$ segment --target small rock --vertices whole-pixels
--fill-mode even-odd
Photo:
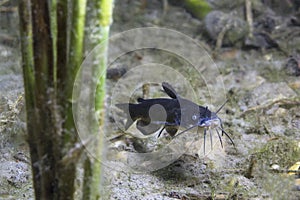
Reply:
[[[265,49],[274,48],[278,47],[278,45],[276,41],[271,37],[271,35],[265,32],[255,32],[252,38],[248,37],[245,41],[245,47],[250,48],[260,48]]]
[[[287,61],[286,66],[285,64],[286,73],[291,76],[300,76],[300,55],[297,54],[297,55],[289,57],[289,59]]]
[[[297,129],[300,129],[300,120],[298,119],[292,119],[292,121],[291,122],[293,127]]]
[[[107,69],[107,79],[111,79],[115,81],[122,77],[127,71],[127,66],[123,66],[118,68],[113,68]]]
[[[224,28],[228,30],[225,30],[225,34],[222,43],[225,45],[232,45],[238,42],[239,41],[243,40],[248,33],[248,24],[243,20],[237,17],[224,13],[220,11],[211,11],[205,18],[205,27],[209,35],[213,40],[217,40],[218,37],[221,32],[224,31]]]
[[[274,164],[270,167],[274,170],[279,170],[280,168],[281,167],[277,164]]]

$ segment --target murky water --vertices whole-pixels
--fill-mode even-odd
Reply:
[[[104,178],[104,189],[107,195],[106,199],[204,199],[213,195],[218,199],[235,196],[245,199],[272,199],[273,197],[295,199],[299,198],[299,192],[294,190],[294,177],[273,172],[271,167],[278,166],[280,170],[286,170],[300,159],[299,147],[300,135],[300,84],[299,77],[286,74],[285,68],[288,57],[277,49],[262,50],[242,50],[236,47],[223,49],[215,55],[214,61],[219,71],[211,71],[210,65],[204,61],[197,72],[188,61],[169,52],[145,49],[140,49],[126,54],[111,63],[111,69],[126,66],[128,73],[118,80],[107,80],[107,99],[110,119],[113,119],[108,128],[107,138],[112,139],[121,135],[120,139],[111,143],[108,155],[115,159],[107,163],[107,172]],[[113,114],[113,103],[120,103],[129,98],[132,102],[144,95],[142,90],[143,80],[156,78],[156,85],[150,86],[147,98],[166,97],[157,83],[168,80],[179,94],[214,111],[228,98],[229,101],[219,115],[224,120],[224,128],[234,140],[236,148],[223,136],[225,149],[221,147],[217,136],[213,138],[214,143],[213,151],[209,153],[210,145],[209,135],[207,142],[207,156],[203,156],[203,133],[190,132],[184,135],[188,142],[178,138],[180,145],[162,152],[141,158],[133,151],[135,147],[128,145],[134,143],[147,150],[160,150],[173,142],[164,136],[158,143],[155,137],[136,140],[132,135],[139,133],[135,128],[128,130],[132,133],[124,136]],[[17,44],[17,26],[11,19],[17,20],[16,11],[9,13],[1,13],[0,24],[0,153],[1,166],[0,171],[0,198],[13,199],[32,199],[32,186],[25,131],[24,102],[19,48]],[[150,4],[134,1],[123,3],[116,1],[114,23],[112,27],[112,35],[133,28],[149,26],[158,26],[174,29],[187,35],[199,42],[213,56],[211,48],[205,42],[202,21],[196,19],[179,7],[170,6],[165,14],[161,1],[154,1]],[[154,172],[141,173],[138,169],[161,164],[166,157],[168,161],[172,160],[171,164]],[[177,42],[181,51],[190,54],[194,53],[175,37],[171,42]],[[118,51],[126,47],[126,42],[114,47],[113,51]],[[189,149],[181,156],[181,152],[187,145]],[[135,170],[123,170],[129,166]],[[126,148],[117,148],[122,144]],[[294,43],[290,48],[297,48]]]

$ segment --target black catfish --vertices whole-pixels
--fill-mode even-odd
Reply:
[[[136,126],[139,131],[145,135],[152,134],[162,128],[158,135],[158,138],[164,129],[166,130],[168,134],[174,138],[193,128],[204,128],[204,151],[205,149],[205,140],[207,129],[210,133],[211,137],[212,137],[211,129],[215,129],[218,135],[220,142],[223,148],[222,140],[218,130],[227,136],[234,146],[234,143],[228,134],[224,131],[221,119],[217,115],[226,102],[219,108],[217,112],[211,112],[208,108],[196,104],[189,100],[179,96],[170,84],[163,82],[162,86],[167,95],[172,98],[162,98],[146,99],[138,98],[138,104],[126,103],[116,104],[117,107],[124,111],[127,115],[127,121],[125,127],[126,131],[136,120],[137,122]],[[185,130],[176,135],[176,134],[180,126],[187,129]]]

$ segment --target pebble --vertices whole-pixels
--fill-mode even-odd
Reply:
[[[243,20],[239,18],[223,12],[219,11],[212,11],[206,16],[204,21],[205,23],[205,27],[209,35],[213,40],[217,40],[218,36],[224,28],[226,26],[229,28],[227,29],[222,42],[225,45],[232,45],[243,39],[247,36],[248,32],[248,27],[247,23]]]
[[[296,55],[294,56],[290,56],[285,65],[286,73],[291,76],[300,76],[300,55]]]

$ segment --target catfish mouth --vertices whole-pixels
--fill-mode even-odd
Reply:
[[[208,132],[210,136],[211,145],[211,149],[213,145],[212,142],[212,131],[214,131],[217,133],[220,143],[223,149],[223,143],[222,138],[221,136],[225,135],[230,141],[235,148],[235,145],[233,141],[227,132],[224,130],[222,120],[215,114],[217,113],[212,113],[213,116],[212,117],[199,120],[199,123],[192,126],[174,136],[176,137],[194,128],[198,127],[197,131],[198,133],[200,129],[198,128],[203,128],[204,130],[203,134],[204,138],[204,155],[205,153],[206,140],[207,132]]]
[[[221,121],[219,117],[214,117],[212,118],[204,119],[200,121],[199,126],[199,127],[203,127],[209,129],[213,129],[221,126]]]

